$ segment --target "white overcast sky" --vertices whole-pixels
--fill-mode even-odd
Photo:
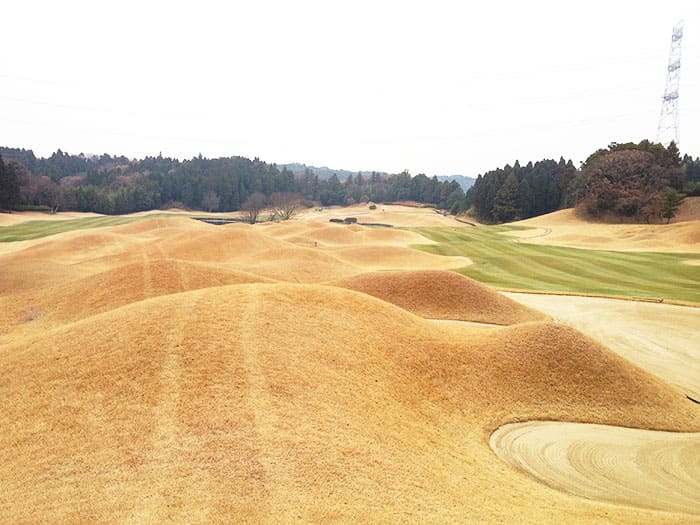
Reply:
[[[159,154],[180,158],[243,155],[277,163],[296,162],[336,168],[474,175],[509,163],[565,156],[577,164],[598,148],[616,142],[655,140],[674,23],[685,19],[680,94],[680,151],[700,156],[700,4],[697,0],[593,1],[313,1],[55,1],[3,1],[0,25],[0,145],[33,149],[38,156],[47,156],[58,148],[68,152],[124,154],[132,158]]]

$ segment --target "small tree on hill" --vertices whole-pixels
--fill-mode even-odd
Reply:
[[[664,193],[663,200],[661,205],[662,217],[667,219],[667,224],[671,222],[669,221],[674,217],[684,198],[684,195],[680,194],[674,190],[669,190]]]

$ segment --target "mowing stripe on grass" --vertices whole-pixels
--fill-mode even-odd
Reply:
[[[35,239],[70,231],[120,225],[129,223],[149,218],[160,217],[172,217],[177,215],[169,214],[151,214],[149,215],[133,217],[123,216],[106,216],[60,220],[31,220],[10,226],[0,227],[0,242],[11,242]]]
[[[457,271],[496,288],[630,297],[659,298],[700,303],[700,267],[682,263],[690,259],[700,260],[698,254],[680,254],[594,250],[530,244],[498,233],[514,228],[506,226],[467,228],[417,228],[411,229],[439,244],[413,246],[430,253],[449,256],[466,256],[475,264]]]

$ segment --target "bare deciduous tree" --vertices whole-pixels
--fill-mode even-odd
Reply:
[[[251,224],[255,224],[260,211],[264,208],[266,199],[264,195],[260,192],[254,192],[245,201],[242,206],[242,210],[247,213],[248,220]]]
[[[302,194],[297,193],[287,192],[276,192],[271,195],[270,199],[273,210],[273,216],[280,220],[288,220],[300,209],[303,198]]]
[[[209,190],[204,193],[202,200],[202,206],[209,212],[211,212],[218,209],[220,204],[220,198],[218,194],[211,190]]]

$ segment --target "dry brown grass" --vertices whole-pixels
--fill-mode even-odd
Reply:
[[[692,221],[696,221],[700,220],[700,197],[686,197],[677,212],[676,217],[672,220],[675,222]]]
[[[175,218],[54,236],[0,256],[0,465],[0,513],[7,522],[490,522],[687,522],[690,514],[657,511],[586,500],[551,488],[503,463],[489,448],[490,433],[505,423],[535,419],[584,422],[676,431],[700,431],[700,413],[678,390],[573,329],[550,322],[533,322],[490,330],[431,322],[421,317],[467,318],[514,323],[538,317],[457,274],[433,270],[466,263],[411,250],[412,234],[356,227],[333,229],[309,218],[289,224],[212,226]],[[316,284],[332,282],[363,289],[367,293]],[[368,272],[398,268],[406,271]]]
[[[142,301],[2,348],[0,396],[6,409],[0,417],[2,465],[0,507],[14,521],[36,520],[269,521],[340,519],[346,521],[458,521],[466,519],[536,521],[574,516],[592,520],[603,507],[558,493],[518,475],[489,452],[487,438],[501,422],[538,417],[676,430],[700,429],[700,418],[692,415],[676,392],[573,330],[550,324],[523,325],[457,342],[447,330],[365,295],[328,287],[254,284],[213,288]],[[655,520],[659,516],[650,511],[604,507],[615,521]]]
[[[338,286],[362,292],[389,302],[424,318],[457,320],[508,325],[545,319],[542,314],[515,302],[470,278],[451,272],[435,270],[421,271],[390,271],[362,274],[337,283]]]
[[[513,223],[536,228],[536,230],[526,230],[510,231],[505,234],[519,237],[524,242],[536,244],[625,251],[646,251],[676,253],[700,253],[700,217],[696,212],[696,208],[700,208],[700,198],[691,198],[681,211],[679,218],[670,224],[609,224],[587,221],[578,217],[572,208]]]

